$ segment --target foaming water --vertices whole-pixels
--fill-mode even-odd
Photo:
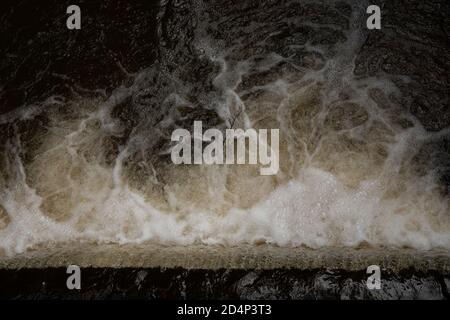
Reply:
[[[396,83],[412,81],[407,76],[393,79],[389,75],[359,78],[353,74],[355,57],[365,38],[359,27],[365,15],[352,13],[348,18],[348,26],[328,26],[324,29],[310,21],[291,20],[296,29],[309,28],[317,32],[337,32],[336,43],[328,45],[306,41],[302,44],[283,42],[276,28],[261,29],[264,23],[242,27],[243,35],[261,30],[261,36],[247,46],[245,37],[226,41],[217,39],[207,29],[220,30],[222,21],[212,22],[200,4],[197,9],[200,19],[191,43],[194,50],[194,75],[168,70],[174,52],[161,49],[161,62],[130,76],[130,83],[119,87],[104,99],[81,97],[69,101],[63,97],[52,96],[39,105],[28,106],[0,116],[0,124],[8,129],[8,138],[2,149],[3,163],[0,199],[0,247],[8,254],[22,252],[36,244],[81,241],[124,244],[150,242],[179,245],[204,244],[238,245],[267,243],[285,247],[307,246],[313,248],[337,246],[354,247],[364,245],[426,249],[450,247],[450,214],[449,201],[438,181],[438,167],[430,166],[425,147],[449,134],[448,129],[429,133],[399,102],[401,93]],[[280,173],[276,176],[259,176],[259,167],[251,165],[205,166],[175,166],[170,161],[170,134],[174,128],[192,126],[194,120],[203,120],[210,128],[280,128]],[[271,49],[277,43],[287,52]]]

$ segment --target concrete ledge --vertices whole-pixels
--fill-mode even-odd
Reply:
[[[179,267],[187,269],[264,269],[293,268],[301,270],[320,269],[364,270],[370,265],[377,265],[386,270],[396,271],[413,268],[418,271],[427,272],[431,270],[446,273],[450,272],[450,252],[446,250],[420,251],[408,249],[361,248],[357,249],[341,248],[329,248],[316,250],[304,248],[283,248],[265,245],[255,246],[224,247],[220,246],[163,246],[151,244],[129,245],[102,245],[85,243],[83,244],[67,244],[42,248],[37,247],[25,253],[9,257],[5,255],[0,256],[0,269],[65,267],[71,264],[75,264],[81,267],[140,268],[174,268]]]

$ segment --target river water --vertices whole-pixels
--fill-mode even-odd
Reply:
[[[229,247],[269,245],[287,248],[306,247],[316,249],[331,247],[405,248],[446,250],[450,248],[450,221],[449,194],[450,142],[448,23],[449,4],[444,1],[379,1],[383,11],[382,30],[368,31],[365,26],[369,1],[224,1],[96,2],[79,1],[82,12],[82,30],[66,30],[65,1],[23,1],[2,10],[0,24],[2,35],[0,70],[0,250],[10,257],[32,248],[84,242],[96,244],[209,245]],[[258,165],[175,165],[170,161],[171,133],[175,128],[189,128],[199,119],[205,128],[280,129],[280,170],[276,176],[260,176]]]

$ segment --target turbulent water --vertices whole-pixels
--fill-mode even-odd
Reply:
[[[225,245],[272,244],[285,247],[371,246],[424,248],[450,248],[449,150],[448,57],[441,49],[449,45],[442,16],[449,8],[445,2],[423,7],[416,1],[394,1],[383,3],[383,30],[371,32],[365,28],[369,1],[272,1],[235,3],[231,1],[162,1],[146,11],[137,4],[123,4],[123,9],[88,6],[79,35],[74,36],[49,12],[45,30],[20,31],[7,37],[9,46],[3,47],[0,128],[0,246],[7,255],[22,252],[38,244],[87,241],[104,243],[211,244]],[[260,176],[258,165],[175,165],[170,161],[171,133],[175,128],[191,128],[195,120],[203,121],[204,127],[280,129],[280,170],[276,176]],[[2,30],[15,27],[14,16],[20,8],[2,15]],[[8,98],[17,91],[26,91],[22,100]],[[428,14],[436,14],[435,21],[427,21]],[[433,26],[445,35],[430,31]],[[89,61],[83,50],[93,56]]]

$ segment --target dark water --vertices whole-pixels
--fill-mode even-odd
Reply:
[[[247,299],[254,300],[263,299],[267,300],[280,299],[305,299],[309,300],[322,299],[390,299],[394,300],[403,299],[449,299],[448,279],[437,273],[430,272],[425,274],[411,270],[405,270],[396,274],[385,274],[382,290],[367,290],[365,272],[352,272],[344,270],[299,270],[291,269],[255,270],[188,270],[180,268],[165,269],[101,268],[93,268],[83,269],[81,289],[69,291],[65,285],[67,276],[65,268],[53,269],[23,269],[19,271],[7,270],[0,270],[0,276],[3,284],[0,290],[0,298],[5,299],[173,299]]]

